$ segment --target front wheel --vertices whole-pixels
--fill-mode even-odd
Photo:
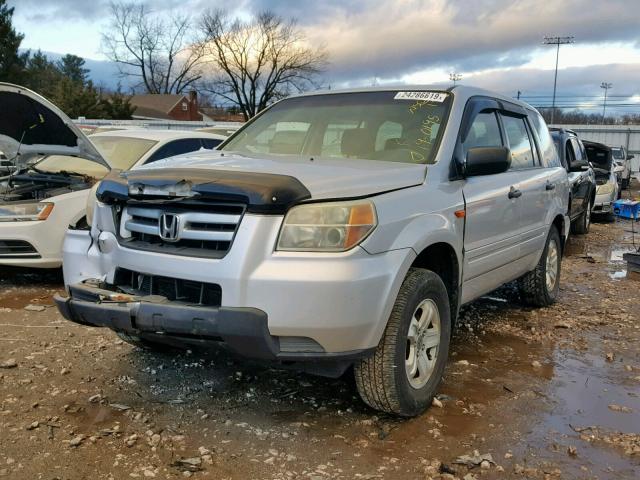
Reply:
[[[548,235],[543,253],[535,269],[520,278],[518,283],[522,301],[526,304],[537,307],[544,307],[553,304],[556,300],[558,294],[561,269],[561,246],[559,233],[556,227],[552,226]]]
[[[448,295],[445,285],[437,274],[428,270],[412,268],[407,275],[401,287],[383,336],[373,355],[355,364],[354,371],[357,388],[363,400],[374,409],[402,416],[414,416],[420,414],[430,405],[442,378],[448,355],[451,333],[451,321]]]

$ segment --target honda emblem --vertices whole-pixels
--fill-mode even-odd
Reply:
[[[160,216],[160,238],[165,241],[170,242],[175,242],[179,240],[179,234],[180,218],[177,214],[165,213]]]

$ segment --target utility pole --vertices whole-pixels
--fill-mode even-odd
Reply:
[[[461,80],[462,79],[462,75],[458,73],[452,72],[451,74],[450,72],[449,79],[453,82],[453,86],[455,86],[457,82]]]
[[[603,110],[602,119],[602,123],[604,126],[605,120],[606,106],[608,89],[612,88],[612,83],[602,82],[600,86],[600,87],[604,89],[605,93],[604,94]]]
[[[551,123],[554,124],[555,112],[555,102],[556,96],[557,78],[559,57],[559,53],[560,45],[569,44],[574,43],[574,36],[556,36],[550,37],[544,37],[543,45],[557,45],[555,70],[554,79],[553,98],[552,102]]]

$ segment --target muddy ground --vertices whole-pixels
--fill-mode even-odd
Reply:
[[[632,222],[619,220],[614,223],[595,223],[587,236],[571,238],[564,258],[560,299],[552,308],[534,310],[522,307],[512,287],[506,287],[464,308],[453,343],[453,352],[436,405],[416,419],[401,420],[374,412],[359,400],[353,380],[348,376],[334,381],[248,363],[221,351],[206,354],[198,351],[152,353],[129,346],[108,330],[86,328],[64,321],[52,305],[51,295],[62,288],[60,272],[5,269],[0,272],[0,475],[13,479],[124,479],[132,478],[309,479],[546,478],[640,479],[640,281],[627,275],[620,254],[633,250]]]

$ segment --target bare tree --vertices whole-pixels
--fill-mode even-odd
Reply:
[[[323,48],[311,48],[305,44],[305,38],[294,20],[287,21],[273,13],[263,12],[250,21],[231,19],[223,10],[214,10],[205,14],[201,23],[203,35],[202,45],[206,53],[207,61],[213,63],[213,76],[206,84],[205,89],[237,106],[247,120],[252,117],[271,103],[294,92],[299,92],[317,86],[317,79],[327,63],[327,56]]]
[[[118,64],[121,75],[138,78],[139,84],[145,88],[148,93],[181,93],[200,79],[203,54],[203,43],[194,41],[190,36],[192,24],[188,16],[175,15],[165,18],[150,11],[142,4],[119,2],[112,2],[110,6],[112,19],[110,25],[102,34],[102,49],[107,57]]]

